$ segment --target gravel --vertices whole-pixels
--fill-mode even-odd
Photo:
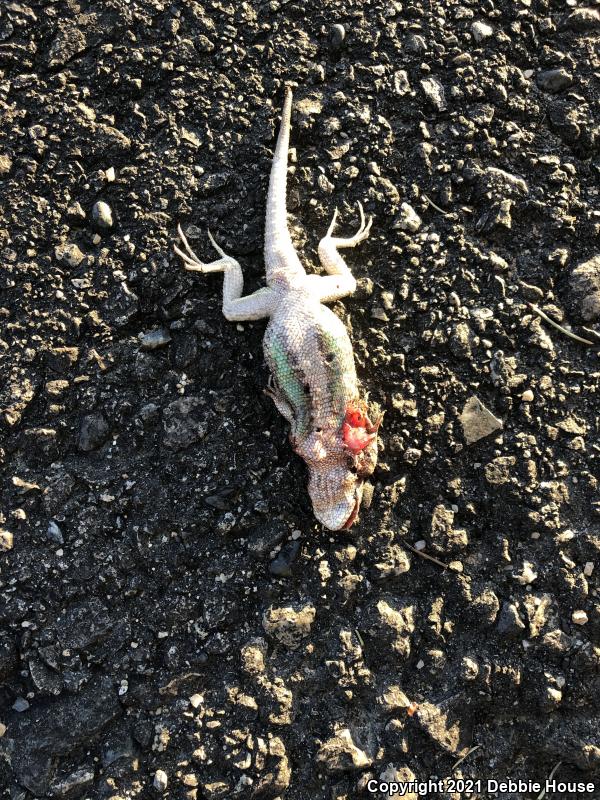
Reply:
[[[455,4],[366,0],[363,4],[143,2],[57,3],[5,3],[0,6],[0,298],[0,796],[13,799],[153,797],[327,800],[366,796],[369,779],[427,780],[432,775],[544,781],[560,761],[556,779],[598,781],[600,709],[599,348],[568,337],[599,342],[600,143],[597,44],[600,10],[596,4],[491,0]],[[285,81],[296,84],[288,200],[291,232],[310,271],[335,206],[340,208],[340,236],[354,232],[359,200],[374,218],[370,239],[344,254],[359,282],[356,295],[332,306],[351,330],[360,381],[385,412],[381,457],[359,526],[335,536],[318,528],[307,500],[305,467],[290,449],[287,427],[263,392],[267,379],[261,348],[263,321],[229,325],[221,315],[221,277],[186,273],[172,251],[179,223],[204,261],[215,257],[206,230],[242,263],[247,293],[263,285],[263,219],[270,162]]]

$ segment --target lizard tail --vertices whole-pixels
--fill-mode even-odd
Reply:
[[[292,244],[287,223],[286,192],[288,156],[291,122],[292,90],[289,85],[286,89],[280,128],[271,167],[266,209],[264,249],[267,283],[274,279],[284,280],[304,271]]]

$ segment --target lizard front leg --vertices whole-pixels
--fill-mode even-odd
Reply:
[[[358,203],[361,221],[359,229],[355,235],[349,238],[333,237],[332,235],[336,224],[338,211],[335,209],[332,221],[326,234],[321,240],[318,247],[318,253],[321,264],[328,274],[327,276],[309,276],[309,282],[313,291],[318,295],[321,302],[329,302],[352,294],[356,288],[356,281],[347,265],[337,249],[352,248],[368,237],[372,223],[372,216],[366,221],[362,204]]]
[[[242,297],[243,285],[243,276],[240,264],[232,257],[226,254],[208,231],[210,241],[221,257],[213,262],[206,264],[201,261],[191,248],[180,226],[178,226],[178,232],[185,251],[174,245],[174,251],[183,259],[185,270],[205,273],[214,272],[224,272],[222,311],[228,321],[238,321],[255,320],[268,317],[274,312],[278,298],[275,291],[268,287],[263,288],[246,297]]]

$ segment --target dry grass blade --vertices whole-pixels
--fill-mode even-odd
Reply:
[[[474,752],[479,749],[482,745],[476,745],[468,750],[466,754],[457,760],[452,766],[451,771],[453,771],[467,758]]]
[[[412,552],[421,557],[432,562],[445,569],[449,569],[448,565],[436,558],[422,551],[418,550],[406,542],[401,542],[404,546]]]
[[[554,767],[550,773],[547,779],[546,783],[550,782],[559,768],[562,765],[562,761],[559,761]],[[543,800],[546,793],[545,787],[537,797],[536,800]]]
[[[443,215],[448,216],[451,212],[445,210],[440,207],[433,202],[427,195],[423,193],[422,195],[427,202],[431,206]]]
[[[535,313],[553,327],[574,340],[580,343],[590,346],[594,346],[594,342],[583,338],[573,333],[553,320],[538,307],[533,304],[528,302],[528,304]]]

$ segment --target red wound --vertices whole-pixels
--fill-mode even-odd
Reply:
[[[376,432],[379,425],[379,420],[374,427],[370,422],[368,416],[361,410],[353,406],[349,406],[346,412],[345,418],[342,428],[342,435],[344,443],[352,453],[358,453],[365,449],[376,437]]]

